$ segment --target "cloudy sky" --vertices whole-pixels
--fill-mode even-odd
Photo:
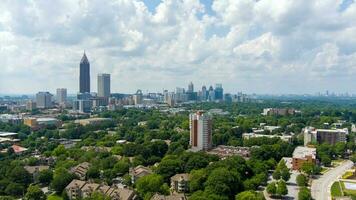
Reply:
[[[238,91],[264,93],[311,93],[328,90],[342,92],[356,93],[356,4],[351,0],[161,0],[60,0],[56,1],[40,0],[2,0],[0,4],[0,94],[30,94],[39,91],[48,91],[53,92],[60,87],[68,88],[69,94],[78,92],[79,61],[85,49],[91,64],[91,82],[92,90],[96,91],[96,77],[98,73],[111,73],[112,92],[134,92],[139,88],[145,91],[161,91],[165,89],[173,90],[177,86],[186,87],[191,80],[198,87],[222,82],[225,91],[234,93]]]

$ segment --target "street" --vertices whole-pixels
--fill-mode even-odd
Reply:
[[[333,182],[337,180],[338,177],[342,175],[345,171],[349,169],[353,166],[353,162],[349,160],[348,160],[344,162],[339,166],[327,172],[323,175],[319,177],[319,178],[312,181],[311,190],[312,197],[317,200],[330,200],[331,198],[331,193],[330,189]]]

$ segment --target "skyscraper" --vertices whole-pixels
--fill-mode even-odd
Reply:
[[[202,86],[202,90],[201,93],[202,91],[201,95],[201,99],[202,101],[206,101],[208,94],[207,96],[207,91],[206,86]]]
[[[143,99],[143,95],[142,90],[138,89],[140,90],[137,90],[136,94],[133,95],[134,103],[136,105],[142,104],[143,102],[142,103]]]
[[[108,97],[106,98],[110,97],[110,74],[98,74],[98,97]]]
[[[80,75],[79,80],[80,78],[79,87],[80,93],[90,93],[90,64],[86,55],[84,51],[84,53],[83,56],[80,62]]]
[[[209,87],[208,96],[208,101],[215,101],[215,92],[212,86]]]
[[[199,111],[193,114],[190,114],[190,144],[193,150],[199,151],[202,150],[208,150],[212,148],[212,121],[211,116],[202,112]]]
[[[36,95],[36,102],[37,108],[44,108],[42,109],[51,108],[52,106],[52,94],[51,94],[48,92],[38,92]]]
[[[56,101],[61,105],[65,105],[67,96],[67,89],[65,88],[58,88],[56,91]]]
[[[190,82],[190,84],[188,86],[188,91],[186,92],[190,93],[194,92],[194,86],[192,82]]]
[[[219,101],[223,100],[223,91],[222,84],[216,84],[215,89],[215,100],[221,100]]]

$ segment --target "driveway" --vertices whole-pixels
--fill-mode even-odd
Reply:
[[[349,160],[347,160],[337,167],[330,170],[323,175],[319,177],[319,178],[312,181],[311,190],[312,197],[316,200],[331,200],[331,193],[330,189],[333,182],[337,180],[339,176],[340,176],[353,166],[353,162]]]

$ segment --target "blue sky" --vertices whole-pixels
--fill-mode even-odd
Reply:
[[[112,78],[112,91],[130,93],[140,89],[153,92],[165,89],[173,91],[176,86],[186,87],[191,80],[199,88],[203,85],[212,85],[222,83],[226,91],[234,93],[241,91],[252,93],[312,93],[324,90],[356,93],[354,78],[356,74],[356,6],[353,0],[189,0],[92,0],[24,1],[17,0],[0,3],[0,93],[27,94],[43,91],[54,92],[56,88],[68,88],[69,94],[78,92],[79,61],[85,49],[91,64],[91,88],[96,92],[97,73],[110,73]]]

